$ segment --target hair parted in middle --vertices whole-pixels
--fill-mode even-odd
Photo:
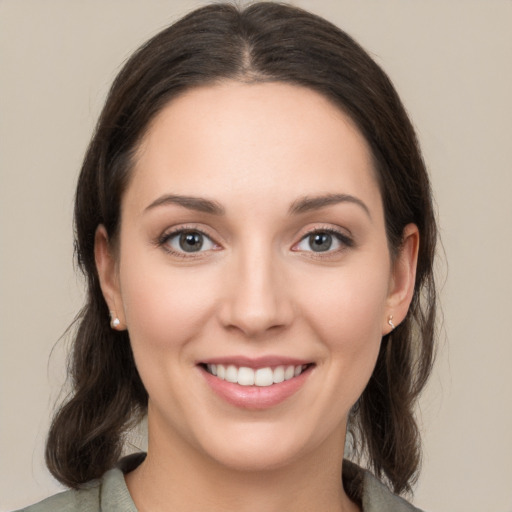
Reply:
[[[123,433],[146,413],[148,397],[133,360],[128,332],[110,328],[109,312],[101,291],[94,256],[95,230],[103,223],[114,250],[119,233],[122,195],[129,184],[134,155],[152,120],[171,100],[189,89],[232,80],[245,83],[282,82],[310,88],[327,98],[352,119],[370,146],[383,202],[390,255],[398,254],[405,225],[415,223],[420,231],[420,247],[414,295],[408,315],[389,335],[384,336],[375,369],[349,420],[356,452],[362,455],[376,475],[387,480],[397,494],[409,490],[420,463],[420,439],[412,408],[431,371],[434,349],[436,295],[432,269],[436,238],[436,229],[429,182],[413,128],[397,94],[386,74],[352,38],[325,19],[291,6],[266,1],[240,8],[230,4],[214,4],[195,10],[148,41],[127,61],[113,84],[85,157],[77,187],[75,207],[76,257],[87,280],[87,301],[76,321],[76,332],[70,361],[71,397],[56,413],[47,442],[46,459],[51,473],[65,485],[76,487],[103,474],[117,462],[123,445]]]

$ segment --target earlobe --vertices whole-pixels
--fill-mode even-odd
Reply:
[[[102,292],[110,313],[110,324],[113,329],[120,330],[124,329],[125,323],[118,277],[117,261],[110,243],[109,242],[108,235],[104,226],[100,224],[96,230],[94,250],[96,266]]]
[[[393,266],[387,303],[387,307],[384,330],[383,334],[387,334],[402,322],[406,315],[414,293],[418,253],[420,240],[419,237],[419,230],[415,224],[409,224],[404,228],[402,244],[396,257]],[[391,317],[392,321],[388,321]]]

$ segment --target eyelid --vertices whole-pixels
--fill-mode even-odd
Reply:
[[[332,226],[332,225],[325,226],[319,225],[321,226],[315,226],[308,229],[302,234],[298,242],[295,243],[292,247],[292,251],[308,253],[313,253],[315,257],[327,257],[340,252],[347,248],[352,248],[355,244],[354,240],[351,235],[346,233],[346,231]],[[334,236],[343,247],[333,250],[314,252],[316,251],[306,251],[295,249],[300,243],[310,236],[319,233],[326,233]]]
[[[166,230],[160,235],[159,235],[155,241],[155,245],[162,248],[163,250],[172,255],[185,258],[196,258],[204,256],[207,253],[213,250],[218,250],[223,247],[216,241],[214,237],[205,230],[194,225],[179,225]],[[170,239],[178,236],[185,232],[194,232],[199,233],[210,241],[216,247],[212,249],[202,250],[195,252],[178,251],[170,247],[168,243]]]
[[[167,229],[154,240],[154,244],[169,253],[176,256],[186,258],[199,258],[212,251],[217,251],[223,248],[221,244],[208,231],[196,225],[191,225],[185,224],[172,227]],[[293,244],[291,250],[295,252],[309,253],[319,258],[327,258],[355,245],[354,239],[351,234],[347,234],[348,230],[330,225],[317,225],[307,229],[306,231],[302,233],[298,241]],[[211,249],[201,250],[194,252],[179,251],[171,248],[168,243],[170,239],[185,232],[195,232],[199,233],[210,241],[215,247]],[[301,242],[311,235],[318,233],[327,233],[333,236],[343,246],[334,250],[320,251],[319,252],[302,250],[296,248]]]

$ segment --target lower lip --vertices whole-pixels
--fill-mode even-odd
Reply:
[[[303,386],[312,370],[312,365],[306,369],[298,376],[286,381],[268,386],[244,386],[226,381],[216,377],[209,373],[203,367],[198,366],[207,383],[214,392],[230,404],[236,407],[250,409],[268,409],[281,403],[293,395]]]

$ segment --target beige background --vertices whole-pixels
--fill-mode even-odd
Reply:
[[[431,173],[437,200],[444,248],[449,265],[440,262],[440,276],[447,276],[441,292],[445,321],[437,367],[430,386],[421,403],[425,448],[424,466],[414,502],[430,512],[512,512],[512,169],[512,0],[303,0],[294,2],[329,18],[358,39],[391,75],[417,127]],[[58,489],[43,467],[42,449],[50,412],[64,378],[63,356],[65,341],[57,345],[50,360],[50,352],[81,304],[81,282],[73,273],[71,220],[73,188],[80,162],[108,87],[121,63],[141,42],[201,2],[150,0],[0,0],[0,388],[0,511],[4,511],[36,501]]]

